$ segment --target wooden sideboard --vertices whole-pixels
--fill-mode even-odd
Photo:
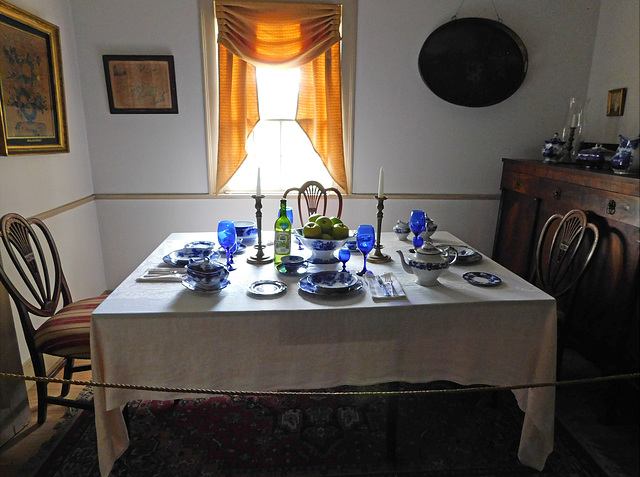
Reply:
[[[493,259],[526,279],[532,278],[538,236],[547,218],[556,213],[564,214],[573,209],[582,209],[599,228],[600,238],[596,252],[585,274],[577,285],[571,306],[572,323],[568,332],[568,345],[576,349],[605,373],[638,371],[640,339],[639,322],[640,196],[640,178],[636,175],[619,175],[603,170],[588,170],[574,164],[546,164],[539,160],[503,159],[503,170],[501,184],[501,201],[493,252]]]

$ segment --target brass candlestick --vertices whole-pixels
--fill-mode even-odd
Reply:
[[[247,258],[247,263],[258,264],[265,264],[273,262],[274,258],[264,253],[266,246],[262,245],[262,205],[261,201],[266,196],[262,195],[251,195],[255,200],[256,218],[256,222],[258,233],[258,243],[253,247],[257,250],[256,254]]]
[[[573,145],[576,127],[571,126],[573,127],[570,127],[570,131],[567,143],[568,144],[566,149],[567,153],[567,162],[571,162],[572,161],[572,157]]]
[[[374,263],[383,263],[391,261],[391,257],[388,255],[381,252],[382,247],[380,243],[380,238],[382,230],[382,225],[384,202],[388,197],[383,197],[373,196],[378,200],[377,210],[378,208],[377,219],[378,219],[377,228],[376,246],[374,247],[374,251],[371,255],[367,257],[367,261]]]

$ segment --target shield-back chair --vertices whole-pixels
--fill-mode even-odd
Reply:
[[[313,181],[307,181],[300,187],[295,187],[287,189],[283,194],[283,198],[287,199],[287,195],[293,192],[297,192],[298,209],[301,226],[305,224],[310,216],[319,213],[326,216],[328,201],[328,194],[332,193],[336,195],[337,199],[337,212],[336,217],[341,217],[343,199],[342,195],[338,189],[333,187],[327,188],[323,187],[319,182]]]
[[[74,372],[90,369],[90,365],[74,365],[74,359],[90,359],[89,327],[92,312],[107,296],[103,295],[74,302],[64,275],[59,254],[50,231],[40,219],[34,217],[27,219],[15,213],[8,213],[0,219],[0,234],[11,262],[0,265],[0,281],[11,297],[17,310],[36,377],[50,377],[56,375],[64,365],[64,379],[71,379]],[[38,403],[38,423],[46,422],[48,403],[92,410],[92,402],[65,399],[70,389],[70,384],[63,384],[60,396],[49,396],[47,390],[47,382],[36,382]],[[47,374],[43,354],[64,358]],[[47,319],[38,328],[34,326],[33,317]]]
[[[582,210],[574,209],[565,215],[557,214],[552,215],[544,225],[539,238],[536,253],[536,263],[534,281],[545,292],[557,299],[558,331],[557,362],[557,372],[559,377],[568,330],[571,308],[572,292],[575,286],[582,276],[595,252],[599,237],[598,228],[592,223],[588,222],[587,216]],[[585,235],[586,231],[591,231],[592,236],[588,239]]]

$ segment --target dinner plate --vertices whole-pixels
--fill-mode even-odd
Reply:
[[[281,281],[271,280],[260,280],[250,284],[247,288],[248,292],[254,295],[265,296],[273,296],[278,295],[286,291],[287,285]]]
[[[494,275],[484,272],[468,272],[463,275],[463,277],[465,280],[474,285],[483,286],[496,286],[501,283],[501,279]]]
[[[246,251],[246,247],[247,248],[245,244],[239,244],[237,247],[236,251],[233,252],[234,255],[238,255],[242,254]],[[224,248],[220,246],[218,246],[217,251],[222,254],[226,254],[226,252]]]
[[[182,267],[188,264],[191,259],[198,260],[202,260],[207,257],[211,259],[219,258],[219,254],[216,252],[208,248],[189,248],[185,247],[171,252],[163,257],[164,262],[169,265]]]
[[[358,284],[358,277],[348,272],[334,271],[323,271],[309,275],[308,279],[309,283],[313,285],[320,290],[323,290],[327,293],[340,293],[348,291]]]
[[[224,280],[215,288],[201,287],[192,277],[186,276],[182,281],[183,286],[193,291],[210,294],[218,293],[225,288],[230,284],[230,280]]]
[[[298,270],[291,271],[287,270],[283,264],[281,264],[275,268],[280,273],[284,275],[293,276],[298,276],[303,274],[307,272],[308,267],[308,263],[304,261],[304,263],[300,265],[297,269]]]
[[[187,248],[202,248],[209,249],[213,250],[215,248],[216,244],[215,242],[209,241],[196,241],[188,243],[183,247]]]
[[[332,296],[334,297],[343,296],[354,293],[360,290],[363,286],[363,283],[359,278],[356,285],[351,288],[338,293],[329,291],[326,289],[319,288],[309,281],[310,274],[309,276],[304,277],[299,280],[299,288],[304,292],[311,294],[325,296]]]

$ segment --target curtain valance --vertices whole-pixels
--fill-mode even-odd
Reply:
[[[340,39],[341,5],[288,3],[269,3],[226,0],[216,3],[216,15],[218,19],[218,42],[238,57],[257,67],[299,68],[313,60],[331,48]]]

